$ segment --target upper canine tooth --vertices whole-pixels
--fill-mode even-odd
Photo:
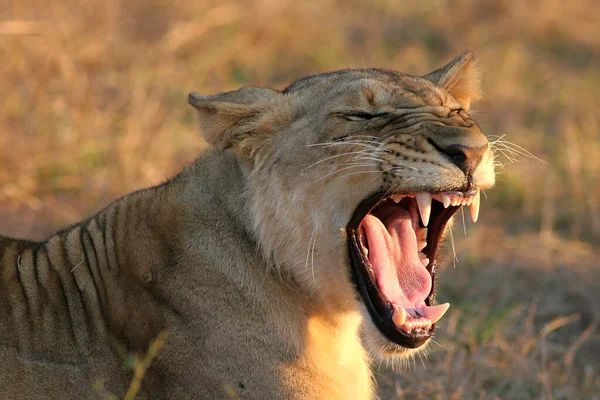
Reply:
[[[405,196],[401,194],[395,194],[391,196],[392,200],[396,203],[399,203],[402,199]]]
[[[477,191],[477,192],[469,206],[472,219],[473,222],[477,222],[479,213],[480,201],[480,191]]]
[[[451,202],[450,196],[446,195],[447,194],[443,194],[441,195],[444,207],[444,208],[448,208],[450,206]]]
[[[432,197],[430,193],[421,192],[416,195],[416,199],[418,207],[422,222],[425,227],[428,226],[429,221],[431,212],[431,205]]]

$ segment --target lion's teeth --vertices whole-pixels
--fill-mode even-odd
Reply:
[[[472,201],[470,205],[469,204],[470,212],[471,215],[473,223],[477,222],[479,213],[480,201],[480,191],[477,191],[477,192]]]
[[[406,321],[406,310],[401,306],[396,306],[395,305],[393,314],[392,319],[394,323],[397,327],[400,327],[404,325]]]
[[[438,305],[429,307],[423,307],[418,310],[418,312],[433,323],[437,322],[447,311],[450,305],[449,303],[446,303]]]
[[[421,192],[416,195],[416,199],[420,214],[422,223],[426,227],[429,222],[431,211],[431,205],[432,197],[429,193]]]
[[[427,256],[422,252],[419,252],[418,255],[419,259],[424,266],[427,267],[428,263],[429,265],[429,260]]]
[[[427,245],[427,242],[424,240],[418,240],[417,243],[417,247],[418,251],[422,251]]]
[[[428,229],[426,228],[420,228],[416,230],[416,237],[418,241],[426,241],[428,232]]]
[[[441,197],[442,197],[442,201],[444,206],[444,208],[448,208],[450,206],[451,202],[450,196],[446,195],[447,194],[442,194]]]
[[[396,203],[399,203],[405,196],[401,194],[395,194],[391,196],[392,200]]]

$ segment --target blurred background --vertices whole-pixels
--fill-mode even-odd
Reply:
[[[344,68],[385,67],[420,76],[442,65],[467,48],[475,52],[483,73],[484,99],[476,105],[473,114],[492,141],[497,139],[498,183],[483,202],[479,224],[463,223],[459,214],[453,232],[456,252],[449,245],[438,300],[452,303],[427,357],[396,366],[374,363],[381,399],[444,399],[599,399],[600,339],[597,326],[600,316],[600,67],[600,5],[595,0],[465,1],[315,1],[263,0],[244,1],[92,0],[10,0],[0,2],[0,234],[38,239],[94,213],[120,195],[161,182],[181,169],[204,149],[193,110],[186,102],[187,92],[217,93],[249,84],[279,88],[304,75]]]

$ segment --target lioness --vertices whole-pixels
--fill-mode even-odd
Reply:
[[[493,157],[485,136],[467,112],[479,89],[470,51],[464,53],[446,66],[420,78],[382,69],[346,70],[307,77],[281,91],[251,87],[212,96],[190,93],[189,102],[197,109],[202,132],[212,147],[176,177],[158,186],[130,194],[86,220],[57,233],[41,243],[0,237],[0,399],[45,398],[75,399],[103,397],[98,385],[122,397],[133,375],[123,362],[126,352],[142,354],[162,331],[166,342],[143,379],[139,397],[186,399],[371,399],[374,394],[369,364],[374,357],[407,357],[424,348],[449,305],[434,305],[438,247],[447,222],[460,207],[469,205],[473,220],[477,220],[481,191],[494,185]]]

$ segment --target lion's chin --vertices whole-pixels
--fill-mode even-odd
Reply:
[[[423,351],[428,347],[429,339],[426,340],[422,345],[417,348],[408,348],[393,342],[386,338],[373,323],[370,318],[369,314],[365,309],[362,330],[363,343],[372,360],[401,359],[410,358]]]

